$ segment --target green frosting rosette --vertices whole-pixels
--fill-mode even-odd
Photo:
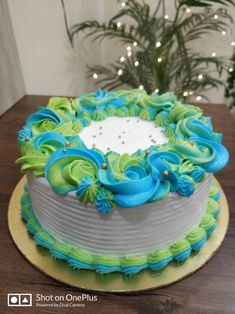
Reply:
[[[52,154],[46,166],[45,170],[45,174],[50,184],[54,191],[60,194],[64,195],[71,191],[77,190],[78,195],[80,195],[82,200],[87,201],[94,201],[95,197],[99,190],[99,185],[97,180],[98,176],[98,170],[101,166],[104,160],[102,155],[95,151],[87,149],[76,149],[70,148],[65,150],[61,149]]]

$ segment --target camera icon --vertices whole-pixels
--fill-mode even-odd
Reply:
[[[31,307],[32,305],[32,294],[30,293],[11,293],[7,295],[7,305],[13,307],[11,306],[20,307]]]

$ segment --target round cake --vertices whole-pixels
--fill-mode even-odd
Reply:
[[[86,93],[75,99],[54,97],[50,99],[46,108],[42,107],[28,118],[24,127],[19,133],[19,145],[22,156],[16,161],[22,164],[22,171],[27,173],[27,184],[21,200],[21,214],[28,230],[33,236],[37,244],[49,249],[53,257],[67,261],[70,266],[79,269],[91,269],[103,274],[118,271],[129,276],[147,268],[157,272],[172,262],[181,263],[187,259],[193,251],[198,252],[216,227],[216,219],[221,211],[218,202],[220,192],[213,182],[212,174],[222,169],[228,161],[228,152],[221,143],[222,135],[214,132],[209,117],[205,117],[199,107],[179,102],[173,93],[157,94],[148,95],[144,90],[136,90],[109,92],[99,90],[94,93]]]

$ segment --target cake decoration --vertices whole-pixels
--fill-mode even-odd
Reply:
[[[22,172],[32,171],[35,176],[45,176],[53,190],[59,194],[64,195],[75,190],[78,198],[84,202],[93,202],[100,213],[109,213],[115,205],[123,207],[134,207],[165,198],[171,192],[175,192],[184,197],[190,197],[194,192],[196,184],[203,181],[207,173],[217,172],[225,166],[228,160],[228,153],[226,149],[221,143],[221,134],[214,132],[209,118],[203,116],[200,108],[190,105],[185,105],[178,101],[172,92],[159,95],[155,93],[149,95],[143,90],[108,92],[101,90],[73,99],[54,97],[50,99],[47,108],[41,108],[27,120],[24,128],[19,133],[19,143],[22,156],[16,161],[22,164]],[[149,134],[150,146],[130,154],[125,153],[119,154],[106,145],[106,152],[101,150],[96,143],[98,136],[103,136],[104,130],[101,126],[98,133],[92,134],[93,142],[92,147],[88,148],[84,143],[80,134],[83,129],[88,128],[92,121],[99,121],[107,119],[112,116],[119,117],[136,117],[154,124],[159,128],[162,127],[164,134],[168,139],[168,143],[158,144],[153,134]],[[120,130],[117,137],[123,147],[128,144],[125,131]],[[125,120],[127,125],[131,125],[130,118]]]

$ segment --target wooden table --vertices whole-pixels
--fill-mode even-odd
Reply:
[[[85,313],[124,313],[128,314],[141,313],[174,313],[230,314],[235,313],[235,185],[235,165],[234,161],[235,151],[235,125],[229,112],[225,105],[208,105],[201,105],[205,114],[212,116],[214,129],[224,134],[224,143],[230,152],[230,161],[228,166],[216,175],[222,185],[228,200],[231,214],[229,228],[223,244],[215,256],[201,269],[186,279],[167,287],[146,292],[129,295],[97,293],[98,302],[85,302],[85,308],[80,309],[66,308],[24,308],[29,313],[71,313],[71,311]],[[7,212],[9,199],[14,188],[22,176],[18,166],[14,162],[19,155],[17,147],[17,131],[22,128],[27,117],[40,106],[46,104],[49,97],[43,96],[25,96],[11,109],[0,118],[0,201],[2,213],[0,220],[0,250],[1,254],[0,263],[1,278],[0,283],[0,313],[12,312],[23,313],[20,308],[6,308],[7,293],[33,293],[34,297],[37,293],[59,295],[70,293],[74,295],[80,295],[82,291],[62,284],[46,276],[32,266],[21,254],[14,245],[9,234],[7,223]]]

